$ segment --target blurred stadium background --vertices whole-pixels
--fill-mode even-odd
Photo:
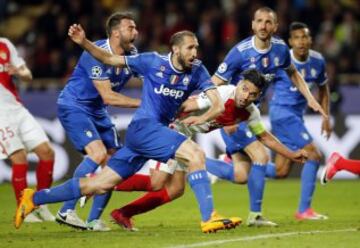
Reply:
[[[165,1],[155,0],[106,0],[92,1],[20,0],[14,1],[0,0],[0,35],[11,39],[32,70],[35,80],[30,84],[18,83],[24,104],[38,119],[50,137],[56,152],[55,179],[58,180],[70,176],[82,157],[73,149],[56,117],[56,100],[59,92],[65,84],[75,65],[82,50],[67,38],[67,29],[71,23],[82,23],[90,39],[94,40],[106,37],[104,27],[106,18],[114,11],[131,11],[136,15],[139,34],[137,44],[139,51],[149,51],[168,52],[167,42],[172,33],[184,29],[189,29],[197,34],[200,44],[200,57],[212,74],[231,46],[251,34],[251,22],[253,10],[261,6],[266,5],[273,8],[278,14],[280,25],[278,35],[287,41],[288,25],[293,21],[303,21],[310,26],[313,37],[313,48],[321,52],[327,60],[327,69],[331,91],[331,110],[334,126],[333,137],[327,142],[320,134],[320,116],[309,112],[306,118],[308,126],[325,157],[335,150],[350,158],[360,159],[360,50],[360,5],[358,0],[279,0],[275,1],[245,0],[209,0],[205,1],[187,0],[169,0]],[[198,142],[203,146],[209,156],[217,156],[223,148],[223,143],[217,132],[210,135],[197,137]],[[130,110],[110,108],[119,131],[123,134],[131,117]],[[128,84],[124,93],[133,96],[141,96],[141,83],[135,80]],[[12,171],[5,161],[0,161],[0,183],[9,180]],[[298,176],[299,167],[293,170],[292,176]],[[35,180],[35,173],[30,173],[30,182]],[[262,107],[266,117],[267,109],[266,104]],[[352,177],[344,173],[342,177]]]

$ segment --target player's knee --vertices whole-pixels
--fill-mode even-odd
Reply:
[[[198,168],[203,168],[205,165],[205,155],[204,151],[203,151],[199,148],[195,148],[189,155],[190,166]]]
[[[289,171],[285,170],[280,170],[276,172],[276,178],[279,179],[284,179],[288,177],[289,173]]]
[[[270,160],[269,156],[265,153],[259,152],[261,153],[258,153],[254,159],[251,161],[254,163],[262,165],[268,164]]]
[[[184,194],[185,189],[185,185],[183,184],[174,184],[166,187],[167,191],[168,194],[170,199],[173,200],[180,197]]]
[[[165,185],[165,181],[163,180],[155,180],[157,181],[151,180],[151,187],[152,191],[158,191],[162,189]]]
[[[234,176],[234,181],[232,181],[236,184],[246,184],[248,180],[248,177],[246,173],[236,173]]]
[[[54,151],[50,145],[47,145],[42,151],[42,155],[41,157],[42,159],[47,161],[52,160],[54,160],[55,156],[55,152]]]
[[[308,159],[311,160],[315,161],[320,162],[322,158],[322,156],[319,151],[318,152],[315,148],[315,150],[312,150],[309,154],[309,155]]]

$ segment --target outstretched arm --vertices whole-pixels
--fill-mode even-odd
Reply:
[[[331,114],[330,113],[329,103],[330,95],[329,88],[328,84],[325,84],[319,87],[319,100],[322,107],[327,115]],[[323,118],[322,122],[321,133],[321,134],[325,135],[326,139],[329,139],[331,135],[332,131],[332,129],[329,118]]]
[[[312,94],[309,89],[306,83],[301,75],[297,70],[293,64],[291,64],[289,68],[286,71],[288,75],[294,84],[306,99],[310,108],[311,108],[315,111],[320,113],[323,117],[327,119],[328,117],[324,110],[317,101]]]
[[[74,24],[69,27],[68,34],[71,39],[80,46],[87,51],[94,57],[102,62],[102,63],[114,66],[123,67],[125,67],[126,64],[124,56],[114,55],[116,54],[111,54],[105,50],[95,45],[90,41],[86,38],[86,36],[85,32],[81,26],[80,24]]]
[[[295,152],[291,151],[284,145],[274,136],[268,131],[263,132],[257,136],[261,143],[262,143],[269,148],[277,153],[278,153],[290,159],[295,162],[300,163],[304,163],[307,159],[307,155],[306,151],[302,150],[295,151]]]

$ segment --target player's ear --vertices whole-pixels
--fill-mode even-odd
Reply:
[[[173,45],[172,48],[173,54],[174,54],[178,55],[180,50],[178,45]]]
[[[274,25],[274,28],[273,33],[276,33],[278,29],[279,24],[277,21]]]

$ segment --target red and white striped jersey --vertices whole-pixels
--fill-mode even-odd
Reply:
[[[259,110],[254,103],[244,108],[237,108],[235,101],[235,93],[236,87],[233,85],[224,85],[217,88],[225,108],[224,112],[214,120],[199,125],[187,126],[183,124],[179,121],[175,121],[172,126],[173,128],[186,135],[191,136],[196,133],[206,133],[221,127],[233,125],[239,123],[243,121],[247,121],[251,130],[251,126],[255,126],[262,122]],[[197,103],[200,109],[200,110],[190,114],[194,115],[198,115],[202,113],[211,106],[211,102],[208,98],[205,93],[201,93],[201,94],[197,96]]]
[[[8,70],[9,64],[13,65],[15,67],[19,67],[25,64],[25,61],[19,56],[17,51],[15,47],[8,39],[1,37],[0,38],[0,84],[4,86],[5,90],[6,89],[14,95],[16,99],[20,102],[19,96],[11,75],[9,75]],[[2,98],[1,97],[1,102],[3,102]]]

